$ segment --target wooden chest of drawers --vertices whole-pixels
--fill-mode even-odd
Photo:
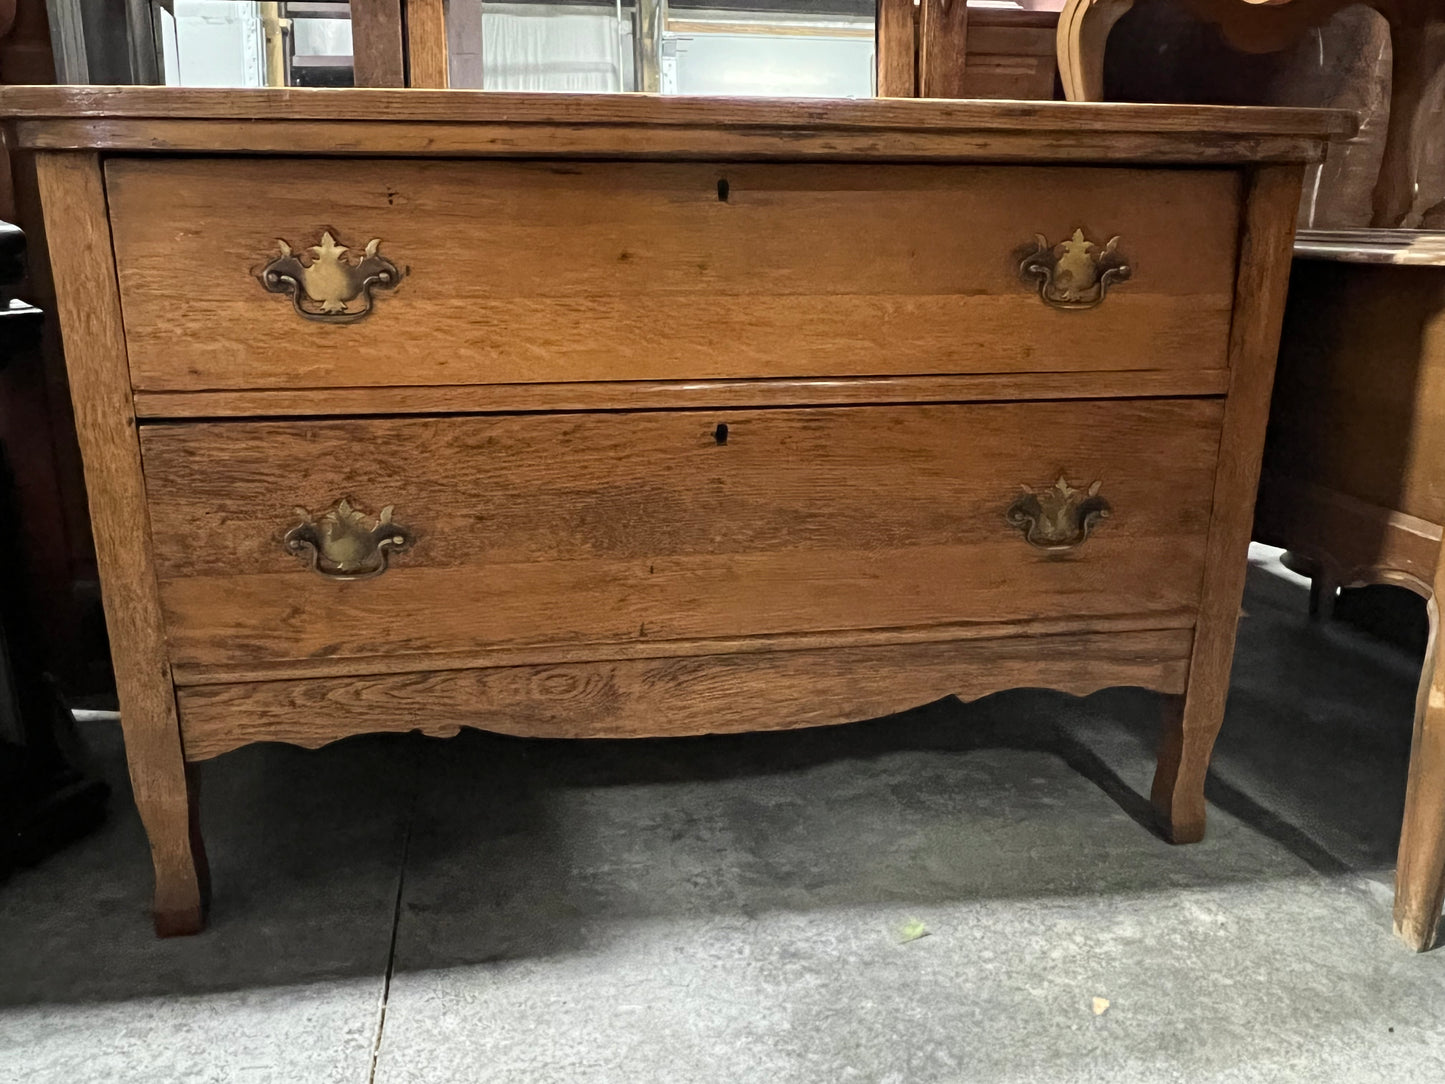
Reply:
[[[1041,684],[1080,694],[1122,683],[1170,695],[1153,795],[1165,833],[1182,843],[1203,834],[1203,777],[1222,714],[1301,174],[1350,119],[1321,111],[908,101],[740,102],[416,92],[217,92],[25,88],[0,92],[15,142],[36,152],[136,796],[153,845],[158,930],[185,933],[201,925],[206,877],[195,813],[194,764],[256,740],[318,745],[357,732],[478,726],[523,735],[618,737],[797,727],[882,715],[941,697]]]

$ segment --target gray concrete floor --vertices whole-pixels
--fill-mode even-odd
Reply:
[[[1008,693],[966,706],[947,700],[898,717],[829,730],[656,742],[556,743],[468,732],[447,743],[407,735],[358,738],[318,751],[256,745],[208,764],[203,802],[217,895],[210,929],[196,938],[156,942],[147,927],[149,865],[112,728],[86,729],[98,763],[118,787],[110,821],[101,832],[0,887],[0,1082],[615,1082],[780,1082],[1445,1081],[1445,952],[1415,956],[1390,937],[1390,881],[1400,817],[1417,661],[1344,625],[1309,626],[1303,587],[1261,556],[1253,569],[1205,843],[1173,849],[1142,827],[1158,702],[1142,690],[1113,690],[1081,701],[1040,690]]]

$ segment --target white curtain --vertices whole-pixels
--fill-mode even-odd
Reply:
[[[590,92],[617,91],[623,59],[614,7],[583,8],[480,3],[475,0],[452,0],[448,12],[452,43],[452,85],[477,87],[477,59],[485,89]],[[480,12],[480,57],[477,52],[477,8]]]

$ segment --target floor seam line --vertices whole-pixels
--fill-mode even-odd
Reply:
[[[390,990],[395,968],[396,951],[406,874],[419,796],[419,784],[421,755],[419,750],[413,762],[411,794],[393,909],[392,924],[386,965],[366,1084],[375,1084],[380,1052],[383,1040]]]

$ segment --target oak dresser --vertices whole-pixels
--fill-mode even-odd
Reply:
[[[1223,710],[1303,170],[1353,119],[1326,111],[919,100],[753,101],[409,91],[219,91],[18,87],[0,92],[11,144],[35,153],[136,800],[152,842],[157,930],[185,934],[201,927],[208,884],[195,807],[196,764],[257,740],[318,746],[357,732],[413,730],[445,736],[464,726],[551,737],[663,736],[829,724],[1025,685],[1084,694],[1111,685],[1145,686],[1168,697],[1153,797],[1166,835],[1183,843],[1203,834],[1205,770]]]

